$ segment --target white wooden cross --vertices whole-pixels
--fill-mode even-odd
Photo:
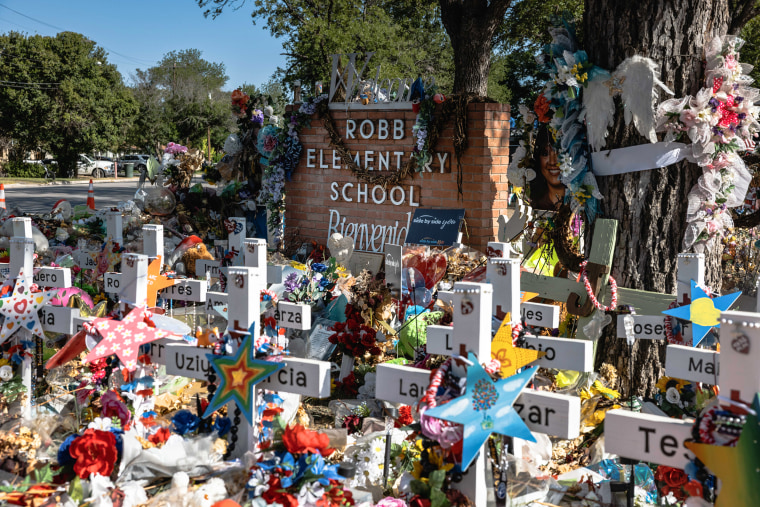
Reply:
[[[114,244],[123,245],[123,220],[121,212],[117,211],[108,211],[106,214],[106,241],[111,240]]]
[[[428,326],[428,352],[451,355],[462,355],[468,351],[473,351],[486,362],[491,359],[491,318],[494,290],[491,284],[457,282],[453,292],[454,327],[440,326]],[[545,432],[563,438],[574,438],[578,436],[580,424],[580,398],[525,389],[513,405],[531,431]],[[419,402],[429,384],[429,371],[398,365],[380,364],[377,367],[376,398],[393,402],[413,405]],[[485,453],[481,452],[459,485],[459,489],[477,505],[485,505],[487,488]],[[510,304],[519,305],[519,284],[513,283]],[[519,261],[500,259],[508,263],[515,262],[519,267]]]
[[[690,378],[686,375],[707,377],[703,381],[720,386],[721,396],[749,405],[760,388],[760,371],[757,367],[760,357],[760,313],[731,311],[721,313],[721,360],[723,366],[718,373],[717,352],[672,345],[668,347],[668,358],[671,358],[672,348],[688,350],[681,352],[686,361],[691,361],[691,372],[678,378]],[[683,469],[694,455],[682,444],[692,437],[693,419],[681,420],[652,415],[633,413],[623,408],[607,412],[605,424],[605,451],[624,457],[656,463]],[[711,373],[707,373],[707,364],[711,364]],[[700,381],[699,377],[690,379]],[[689,348],[692,355],[687,354]]]

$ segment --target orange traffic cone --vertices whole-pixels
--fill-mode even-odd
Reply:
[[[89,209],[95,210],[94,189],[93,184],[93,180],[91,179],[89,183],[89,186],[87,200],[86,204]]]
[[[0,183],[0,208],[5,209],[6,209],[6,202],[5,197],[4,184]]]

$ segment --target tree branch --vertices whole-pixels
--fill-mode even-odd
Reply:
[[[758,8],[756,0],[738,0],[731,12],[738,12],[736,15],[732,16],[731,22],[728,29],[728,33],[734,35],[738,35],[744,25],[752,19],[760,14],[760,8]]]

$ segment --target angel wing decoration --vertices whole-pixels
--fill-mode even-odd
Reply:
[[[584,92],[584,112],[589,146],[592,151],[599,151],[605,146],[608,129],[612,124],[614,119],[614,91],[610,86],[612,79],[608,72],[603,74],[599,74],[595,79],[590,80]]]
[[[613,75],[621,84],[621,96],[624,107],[625,120],[628,125],[632,122],[641,135],[653,143],[657,142],[655,131],[655,106],[658,96],[655,85],[661,88],[670,95],[674,95],[673,91],[669,90],[659,78],[657,70],[657,64],[651,59],[635,55],[620,63]]]

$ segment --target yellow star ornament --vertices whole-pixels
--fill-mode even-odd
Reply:
[[[544,356],[546,352],[514,347],[512,343],[512,337],[511,314],[507,313],[498,330],[492,342],[492,350],[491,355],[492,359],[498,359],[501,363],[501,373],[503,378],[510,377],[515,374],[517,370]]]

